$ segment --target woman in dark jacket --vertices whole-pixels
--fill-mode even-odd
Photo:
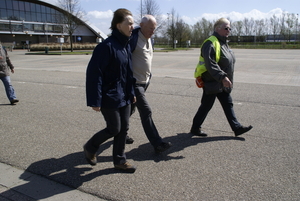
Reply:
[[[202,136],[206,136],[208,135],[201,130],[201,126],[214,103],[217,97],[222,106],[223,110],[230,125],[232,130],[233,130],[236,137],[252,129],[251,125],[247,127],[241,125],[236,118],[233,108],[233,104],[232,99],[230,94],[233,84],[233,76],[235,60],[234,54],[228,46],[227,41],[231,28],[230,27],[230,23],[226,18],[221,18],[215,23],[213,36],[216,37],[220,45],[220,58],[217,59],[216,50],[219,48],[214,47],[213,42],[208,40],[202,45],[201,50],[201,55],[204,59],[205,65],[207,71],[202,74],[201,77],[204,83],[203,92],[200,106],[197,112],[194,117],[192,126],[190,132],[195,135]]]
[[[135,102],[134,89],[135,80],[133,77],[131,62],[131,53],[128,41],[133,29],[133,23],[134,23],[131,12],[125,9],[119,9],[114,12],[114,16],[111,25],[112,32],[111,36],[98,45],[95,49],[87,68],[86,75],[86,89],[87,105],[96,111],[101,111],[102,114],[106,122],[106,128],[95,134],[84,146],[85,157],[89,164],[96,165],[97,162],[96,153],[100,145],[108,139],[114,136],[113,151],[113,160],[115,168],[123,170],[127,172],[134,172],[136,168],[127,162],[124,151],[125,147],[125,141],[129,125],[129,120],[131,108],[131,104]]]

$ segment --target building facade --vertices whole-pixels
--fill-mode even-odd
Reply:
[[[16,45],[22,45],[38,43],[54,43],[58,42],[58,38],[64,38],[64,42],[71,42],[69,41],[84,43],[93,43],[98,42],[108,37],[99,30],[97,31],[80,19],[76,18],[80,23],[76,29],[71,40],[64,29],[64,27],[60,20],[63,15],[67,11],[60,9],[60,8],[45,2],[36,0],[0,0],[0,41],[3,43],[11,43]]]

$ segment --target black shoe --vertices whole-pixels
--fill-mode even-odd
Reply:
[[[170,142],[162,142],[160,145],[154,148],[156,153],[160,153],[165,151],[171,147],[172,145],[172,143]]]
[[[200,130],[202,129],[191,129],[190,132],[191,133],[194,135],[198,136],[205,137],[208,135],[202,131]]]
[[[234,131],[236,137],[237,136],[241,135],[247,132],[253,128],[251,125],[247,127],[245,127],[243,126]]]
[[[115,167],[115,169],[122,170],[129,173],[134,173],[136,169],[137,168],[133,165],[132,165],[128,162],[127,162],[123,164],[114,165]]]
[[[14,104],[20,101],[18,99],[14,99],[10,101],[11,103],[11,105],[16,105]]]
[[[132,144],[134,142],[133,138],[132,138],[128,136],[126,136],[126,144]]]
[[[96,154],[93,154],[86,150],[86,145],[83,146],[85,157],[87,161],[90,165],[94,166],[98,163],[97,162]]]

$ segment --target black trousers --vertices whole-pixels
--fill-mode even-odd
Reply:
[[[232,130],[234,131],[241,127],[241,125],[238,121],[235,115],[233,108],[233,104],[232,99],[230,93],[223,92],[215,94],[206,94],[204,90],[201,101],[201,104],[198,110],[193,119],[193,122],[192,129],[200,129],[206,117],[214,104],[216,98],[218,99],[221,105]]]
[[[155,125],[152,118],[152,112],[151,108],[146,99],[145,93],[147,89],[148,85],[149,84],[143,85],[145,84],[136,84],[135,88],[136,102],[135,104],[132,104],[132,112],[133,114],[135,110],[135,106],[138,109],[142,125],[142,126],[147,137],[152,146],[156,147],[160,145],[162,142],[162,138],[161,138]]]
[[[127,105],[120,108],[114,109],[100,108],[106,122],[106,128],[96,133],[86,144],[86,149],[91,153],[96,153],[100,145],[110,138],[114,137],[113,148],[113,160],[114,164],[122,164],[126,162],[126,156],[124,152],[125,148],[125,143],[127,134],[129,127],[129,120],[131,109],[131,105]]]

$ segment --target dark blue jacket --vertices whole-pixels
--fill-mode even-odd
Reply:
[[[131,51],[132,53],[135,49],[138,41],[138,33],[140,29],[140,27],[136,28],[132,31],[132,33],[130,39],[130,43]]]
[[[97,45],[87,67],[86,76],[86,88],[87,106],[106,108],[119,108],[132,103],[134,95],[134,88],[135,80],[133,77],[131,61],[131,53],[129,43],[128,45],[129,38],[121,33],[116,29],[112,31],[112,35],[101,43]]]

